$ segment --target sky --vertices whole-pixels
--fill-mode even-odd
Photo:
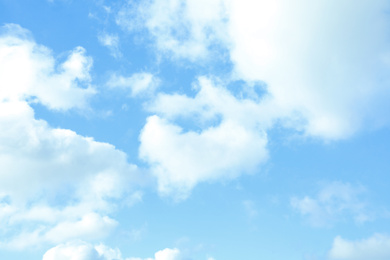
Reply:
[[[255,0],[0,0],[0,259],[63,260],[227,260],[248,259],[273,260],[390,260],[390,2],[386,0],[359,1],[351,0]]]

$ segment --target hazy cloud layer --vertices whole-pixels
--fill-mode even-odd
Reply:
[[[386,235],[382,234],[376,234],[366,239],[358,240],[353,241],[344,239],[339,236],[334,239],[333,245],[329,253],[329,259],[334,260],[368,260],[366,259],[375,260],[385,260],[390,258],[390,237]]]
[[[292,207],[298,211],[308,219],[309,223],[315,226],[327,226],[339,221],[346,221],[347,218],[351,218],[358,223],[362,223],[371,219],[373,213],[367,209],[366,204],[361,195],[364,191],[363,186],[355,186],[348,183],[336,182],[328,184],[321,188],[317,195],[313,197],[309,196],[306,196],[302,198],[292,197],[290,202]]]

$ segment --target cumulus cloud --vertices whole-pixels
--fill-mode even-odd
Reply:
[[[80,136],[72,130],[51,128],[45,120],[36,120],[30,102],[39,102],[51,109],[62,110],[85,107],[89,96],[95,92],[89,85],[90,78],[88,70],[93,61],[86,57],[82,48],[76,48],[65,62],[55,67],[56,62],[49,49],[35,43],[28,31],[16,25],[6,25],[0,37],[0,126],[0,163],[2,167],[0,174],[0,224],[5,227],[0,236],[0,246],[18,249],[43,243],[58,243],[77,237],[87,239],[104,238],[116,225],[116,221],[107,216],[115,209],[115,200],[131,195],[130,186],[137,172],[137,167],[128,163],[125,154],[109,144],[94,141],[93,138]]]
[[[180,250],[176,248],[173,249],[167,248],[166,249],[159,251],[155,253],[155,260],[180,260]]]
[[[46,189],[48,193],[55,190],[62,190],[65,196],[66,190],[78,189],[81,196],[102,198],[117,196],[117,192],[122,186],[116,178],[120,178],[119,172],[133,171],[137,167],[127,164],[126,155],[109,144],[97,142],[91,138],[79,136],[74,131],[63,129],[53,129],[44,120],[35,120],[32,108],[25,102],[4,102],[0,104],[1,108],[0,122],[4,130],[0,133],[1,147],[0,160],[2,164],[2,169],[0,185],[2,192],[10,196],[16,201],[25,201],[31,198],[35,193],[37,197],[44,196],[41,189]],[[76,184],[72,184],[76,179],[89,187],[80,187]],[[88,188],[92,193],[83,192],[81,188]]]
[[[136,7],[124,7],[118,15],[117,22],[124,27],[133,29],[141,25],[148,30],[161,52],[174,57],[186,58],[193,62],[208,56],[211,50],[218,48],[229,53],[230,60],[233,65],[233,73],[236,78],[251,82],[265,82],[267,86],[267,94],[272,101],[272,110],[277,118],[282,119],[285,126],[299,131],[308,136],[319,137],[326,140],[347,138],[361,129],[371,129],[389,123],[385,111],[389,110],[388,104],[390,79],[389,74],[390,37],[387,32],[390,27],[387,17],[389,5],[388,1],[381,0],[360,2],[350,0],[343,2],[323,0],[314,2],[306,0],[292,1],[284,0],[271,1],[264,0],[258,1],[244,0],[185,1],[173,0],[169,1],[153,0]]]
[[[140,136],[140,157],[149,163],[152,167],[152,171],[158,180],[158,189],[162,195],[173,195],[178,199],[185,199],[191,190],[197,183],[201,182],[235,178],[243,173],[251,173],[262,163],[266,160],[268,155],[266,147],[267,137],[259,123],[250,116],[255,112],[251,108],[257,108],[257,103],[246,99],[240,100],[236,98],[229,92],[223,88],[217,86],[209,79],[201,77],[197,86],[199,90],[194,99],[184,95],[172,94],[161,94],[148,106],[149,110],[158,114],[148,118]],[[197,118],[198,128],[186,130],[175,121]]]
[[[62,220],[54,220],[54,226],[40,219],[36,219],[37,223],[41,223],[38,227],[29,219],[24,220],[30,224],[31,230],[24,231],[15,236],[11,235],[7,242],[1,243],[0,245],[7,248],[17,250],[23,249],[28,247],[37,246],[44,244],[54,244],[66,241],[71,241],[75,239],[83,239],[91,241],[96,241],[104,238],[117,226],[117,222],[107,216],[102,216],[96,213],[91,212],[83,216],[78,220],[73,220],[75,217],[63,214],[66,219]],[[26,225],[18,225],[24,227],[25,229]]]
[[[182,260],[183,256],[180,250],[176,248],[167,248],[159,251],[155,253],[154,258],[144,258],[134,257],[124,258],[121,253],[119,249],[114,249],[102,244],[94,246],[88,243],[81,241],[75,241],[64,244],[60,244],[48,250],[44,255],[42,260]]]
[[[38,102],[46,106],[51,109],[60,110],[66,110],[72,108],[82,108],[86,106],[88,98],[96,92],[90,84],[90,78],[89,71],[93,60],[85,55],[85,51],[82,47],[78,47],[71,51],[67,59],[62,64],[57,64],[49,49],[34,42],[29,32],[17,25],[13,24],[7,24],[0,29],[0,83],[2,87],[0,90],[0,95],[1,101],[19,101],[28,99],[31,102]]]
[[[385,260],[390,259],[390,238],[388,235],[380,234],[376,234],[368,238],[356,241],[352,241],[344,239],[339,236],[334,239],[333,245],[331,249],[328,254],[329,259],[334,260],[368,260],[366,259],[375,260]]]
[[[128,90],[131,97],[136,97],[144,95],[148,95],[153,94],[155,90],[159,84],[159,79],[151,73],[147,73],[143,72],[144,73],[136,73],[128,77],[116,74],[112,74],[110,78],[107,83],[107,86],[111,88],[118,88]]]
[[[390,7],[388,2],[383,0],[357,3],[349,0],[341,4],[337,1],[322,0],[314,2],[307,0],[292,1],[284,0],[271,1],[231,0],[195,1],[169,0],[152,0],[139,3],[128,2],[117,14],[117,24],[132,32],[146,29],[156,45],[159,52],[171,58],[187,60],[191,62],[202,62],[213,56],[213,51],[227,53],[232,67],[231,76],[232,80],[245,80],[249,89],[254,83],[264,85],[264,91],[257,101],[250,99],[238,99],[222,86],[216,87],[201,78],[195,98],[177,94],[161,94],[146,107],[156,115],[149,117],[140,137],[140,157],[150,164],[161,194],[175,194],[184,199],[197,183],[235,177],[256,167],[266,159],[266,132],[276,125],[294,130],[303,136],[319,138],[326,141],[347,138],[362,129],[372,129],[390,123],[385,112],[389,110],[390,84],[390,37],[387,32],[390,26],[386,11]],[[294,205],[303,210],[305,204],[310,205],[313,217],[319,202],[308,198],[304,201],[295,200]],[[117,77],[117,82],[126,82],[124,78]],[[363,214],[360,221],[366,218]]]
[[[311,225],[318,226],[323,226],[330,225],[337,221],[343,220],[347,217],[352,217],[357,223],[361,223],[370,220],[371,216],[368,211],[365,204],[360,195],[364,192],[364,188],[360,186],[354,186],[348,183],[334,182],[326,185],[321,189],[315,197],[306,196],[302,198],[292,197],[290,202],[292,207],[298,211],[304,216],[307,217]]]
[[[379,124],[386,119],[380,111],[386,107],[382,96],[389,96],[389,65],[388,61],[390,36],[385,32],[389,29],[385,11],[388,7],[388,2],[384,1],[363,2],[358,4],[354,1],[347,1],[340,5],[338,1],[318,1],[314,3],[304,0],[296,2],[282,0],[273,2],[265,1],[257,1],[231,2],[230,20],[228,24],[232,42],[230,53],[238,77],[248,80],[261,80],[267,83],[269,93],[282,114],[298,111],[306,123],[302,126],[306,134],[327,139],[347,138],[365,124]]]
[[[91,245],[83,242],[77,243],[71,243],[55,246],[57,247],[52,248],[45,253],[42,260],[106,260],[107,258],[101,257],[95,248]]]

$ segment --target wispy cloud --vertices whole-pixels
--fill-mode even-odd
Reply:
[[[146,28],[155,40],[157,49],[162,52],[166,53],[175,58],[183,58],[192,61],[207,60],[211,59],[209,47],[219,41],[226,33],[224,25],[225,14],[223,1],[219,0],[204,1],[204,0],[184,2],[172,0],[166,1],[157,0],[155,1],[147,1],[134,4],[125,5],[117,15],[117,23],[126,30],[132,31]]]
[[[147,96],[152,95],[159,85],[161,81],[157,77],[150,73],[142,72],[140,73],[136,73],[132,75],[127,77],[120,75],[116,74],[112,74],[107,83],[106,83],[108,87],[113,88],[117,88],[121,89],[128,90],[131,97]]]
[[[242,203],[244,207],[246,213],[250,219],[256,218],[258,215],[258,211],[254,202],[255,201],[249,200],[244,200]]]
[[[103,33],[98,34],[98,39],[100,43],[101,44],[109,49],[110,52],[112,56],[116,58],[120,58],[122,55],[122,54],[119,47],[119,36],[116,34],[111,34],[103,32]]]
[[[309,223],[315,226],[326,226],[331,225],[338,221],[344,221],[348,218],[353,218],[356,223],[362,223],[369,220],[373,217],[371,212],[368,211],[366,203],[361,197],[365,190],[362,186],[354,186],[348,183],[335,182],[325,185],[315,197],[306,196],[302,198],[292,197],[290,201],[292,207],[295,209],[308,219]]]

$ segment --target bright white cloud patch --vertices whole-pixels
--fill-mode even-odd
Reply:
[[[314,2],[307,0],[292,1],[286,0],[269,1],[265,0],[256,1],[246,0],[184,1],[174,0],[168,1],[154,0],[137,7],[124,8],[118,15],[117,21],[120,25],[132,29],[140,24],[147,28],[161,51],[194,61],[207,57],[212,49],[220,48],[229,52],[235,77],[249,82],[261,81],[266,83],[275,118],[283,118],[286,126],[302,131],[306,135],[323,138],[327,140],[346,138],[362,128],[368,129],[389,123],[386,112],[389,108],[387,100],[390,96],[390,61],[390,37],[388,31],[390,27],[386,11],[389,7],[388,1],[381,0],[356,2],[352,0],[342,2],[323,0]]]
[[[174,249],[167,248],[167,249],[162,250],[155,253],[155,260],[180,260],[181,256],[179,249],[174,248]]]
[[[69,130],[50,128],[45,121],[33,119],[33,110],[24,102],[1,102],[0,125],[2,129],[8,129],[0,133],[0,162],[2,166],[0,177],[1,200],[0,207],[8,209],[0,218],[0,222],[7,223],[12,235],[12,226],[18,226],[33,223],[25,228],[37,236],[33,241],[25,241],[27,233],[17,236],[16,240],[10,239],[8,243],[11,247],[25,247],[30,242],[34,244],[39,241],[46,242],[60,242],[70,238],[78,237],[83,238],[95,238],[102,237],[115,226],[115,222],[104,215],[112,211],[114,205],[106,200],[121,198],[128,188],[136,170],[135,166],[127,164],[126,155],[108,144],[96,142],[91,138],[82,137]],[[42,229],[42,222],[46,228]],[[24,242],[18,242],[20,238]]]
[[[42,260],[129,260],[122,258],[121,253],[118,249],[114,249],[110,248],[103,244],[101,244],[94,246],[88,243],[81,241],[77,241],[58,245],[50,249],[45,253]]]
[[[102,258],[93,246],[86,243],[80,242],[78,243],[71,243],[55,246],[57,247],[52,248],[45,253],[42,260],[101,260],[106,260]]]
[[[297,110],[307,122],[303,126],[305,132],[310,135],[331,139],[348,137],[365,124],[373,125],[382,123],[388,119],[380,110],[389,108],[384,102],[389,96],[389,65],[388,61],[390,36],[386,33],[390,27],[385,12],[388,7],[388,1],[374,1],[366,2],[346,1],[342,2],[325,0],[313,2],[304,0],[298,1],[279,0],[271,2],[267,1],[231,1],[228,26],[231,37],[231,59],[234,64],[237,76],[246,80],[261,80],[267,83],[269,92],[281,113],[285,115]]]
[[[93,60],[85,55],[85,51],[81,46],[74,49],[63,63],[57,64],[49,49],[34,42],[29,32],[17,25],[9,24],[2,27],[0,33],[0,86],[1,84],[0,95],[1,101],[19,101],[27,99],[31,102],[39,102],[51,109],[62,110],[66,110],[74,107],[79,108],[85,107],[87,100],[96,91],[89,85],[90,79],[89,71]]]
[[[142,258],[134,257],[126,258],[122,257],[121,253],[119,249],[113,249],[103,244],[101,244],[94,246],[88,243],[81,241],[72,242],[58,245],[48,250],[44,255],[42,260],[179,260],[183,259],[183,256],[179,249],[175,248],[172,249],[168,248],[159,251],[155,253],[154,258]]]
[[[352,217],[356,222],[360,223],[369,220],[371,216],[368,214],[365,203],[361,199],[360,194],[365,190],[361,187],[357,186],[355,187],[348,183],[333,182],[323,187],[319,192],[315,198],[307,196],[303,198],[292,197],[291,202],[291,206],[300,212],[304,216],[308,217],[310,223],[315,226],[325,226],[331,224],[335,221],[339,221],[345,219],[345,217]]]
[[[344,239],[339,236],[334,239],[333,245],[329,253],[329,259],[334,260],[368,260],[366,259],[375,260],[385,260],[390,259],[390,237],[386,235],[380,234],[376,234],[366,239],[356,241],[352,241]]]
[[[158,178],[159,192],[164,195],[174,195],[179,199],[185,198],[197,183],[201,182],[235,178],[243,173],[251,173],[263,162],[267,159],[268,154],[266,149],[267,137],[257,121],[250,116],[256,111],[257,105],[253,100],[238,100],[231,93],[220,87],[214,86],[213,82],[205,78],[199,78],[199,91],[194,98],[176,94],[172,95],[161,94],[148,108],[159,115],[149,117],[140,137],[140,157],[148,162],[152,167],[152,172]],[[201,130],[185,130],[177,124],[174,120],[183,120],[195,118]]]
[[[129,77],[125,77],[117,74],[112,74],[110,78],[107,83],[108,86],[112,88],[119,88],[131,91],[129,92],[130,96],[133,97],[144,95],[149,95],[153,93],[159,84],[159,79],[152,74],[148,73],[135,73]]]
[[[56,62],[48,49],[35,43],[25,30],[15,25],[6,25],[0,39],[0,130],[0,162],[1,166],[0,177],[0,225],[5,227],[0,235],[0,246],[18,249],[43,243],[57,243],[76,238],[95,240],[106,236],[118,223],[107,215],[114,210],[115,200],[130,194],[129,186],[137,170],[136,166],[128,164],[126,155],[109,144],[97,142],[90,138],[81,136],[70,130],[52,128],[45,121],[35,119],[30,102],[39,102],[51,109],[69,109],[86,107],[87,98],[95,92],[89,86],[89,70],[92,60],[84,55],[84,49],[78,48],[72,52],[65,62],[55,67]],[[87,88],[82,87],[85,82]]]

